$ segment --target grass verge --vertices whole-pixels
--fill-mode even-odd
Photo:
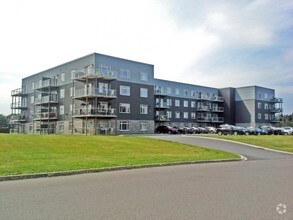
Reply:
[[[0,134],[0,176],[19,174],[26,174],[48,172],[68,171],[72,170],[87,169],[137,165],[187,161],[215,160],[218,159],[233,159],[240,157],[234,154],[217,150],[208,149],[177,143],[143,137],[121,136],[87,136],[41,135],[18,135]]]
[[[263,147],[272,149],[277,150],[289,152],[293,153],[293,136],[281,135],[268,135],[256,136],[252,135],[246,136],[247,135],[236,136],[232,136],[228,135],[226,136],[214,136],[212,137],[223,139],[235,141]]]

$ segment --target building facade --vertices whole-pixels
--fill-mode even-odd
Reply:
[[[273,124],[278,122],[276,114],[282,112],[282,99],[275,97],[274,90],[255,86],[239,88],[229,88],[221,89],[164,80],[154,78],[154,66],[149,64],[119,58],[100,54],[94,53],[27,77],[22,80],[22,87],[11,92],[12,101],[11,106],[12,111],[11,126],[11,133],[42,134],[100,134],[153,133],[156,127],[160,125],[167,125],[180,127],[207,126],[218,126],[223,123],[236,124],[248,126],[255,126],[259,124]]]

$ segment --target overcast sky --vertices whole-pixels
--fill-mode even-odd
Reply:
[[[32,74],[45,70],[76,58],[95,52],[143,62],[153,64],[155,68],[155,77],[157,78],[219,88],[226,87],[238,87],[250,85],[257,85],[276,89],[276,96],[285,98],[283,106],[286,114],[293,113],[293,0],[138,0],[17,0],[1,0],[0,5],[0,114],[10,115],[11,90],[21,87],[21,79]]]

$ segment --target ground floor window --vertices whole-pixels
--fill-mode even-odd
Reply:
[[[119,124],[119,130],[122,131],[129,131],[129,121],[120,121]]]
[[[147,131],[147,122],[141,122],[140,125],[140,131]]]

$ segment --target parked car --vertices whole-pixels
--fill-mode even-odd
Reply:
[[[233,135],[237,135],[241,133],[241,132],[237,127],[232,125],[224,124],[225,125],[221,125],[219,126],[221,127],[217,128],[217,132],[215,132],[219,135],[229,135],[227,134]]]
[[[208,131],[208,133],[215,134],[217,130],[215,127],[206,127],[206,128]]]
[[[161,125],[157,127],[155,131],[155,133],[159,133],[172,134],[176,134],[178,133],[178,129],[174,128],[170,126]]]
[[[283,127],[282,129],[284,130],[284,134],[287,135],[293,135],[293,128],[291,127]]]
[[[268,135],[272,135],[274,132],[272,128],[270,127],[272,126],[262,126],[257,128],[261,129],[264,133],[264,134]]]
[[[250,127],[249,129],[248,127],[250,134],[257,135],[264,135],[267,133],[265,131],[258,127],[254,128]]]
[[[240,126],[235,127],[239,130],[239,134],[242,135],[248,135],[253,134],[248,128],[242,127]]]

